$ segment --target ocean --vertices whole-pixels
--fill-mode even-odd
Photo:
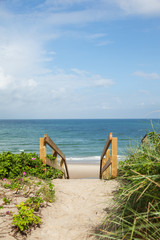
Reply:
[[[35,152],[39,154],[39,147],[40,137],[43,137],[45,133],[52,139],[65,155],[68,161],[84,162],[98,163],[109,133],[112,132],[113,136],[118,138],[118,160],[123,160],[127,154],[128,150],[137,146],[139,146],[144,135],[150,131],[160,131],[160,120],[158,119],[151,120],[147,119],[91,119],[71,120],[66,120],[0,120],[0,152],[6,151],[10,151],[14,153],[18,153],[22,151],[27,152]],[[51,154],[51,149],[47,147],[47,153]]]

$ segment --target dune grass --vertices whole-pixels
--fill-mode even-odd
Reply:
[[[160,240],[160,135],[154,132],[148,133],[147,141],[135,151],[129,154],[127,159],[124,162],[120,162],[119,167],[118,173],[121,186],[120,190],[115,199],[115,205],[112,211],[101,226],[97,235],[98,239],[115,239],[130,240],[134,239],[153,240]]]

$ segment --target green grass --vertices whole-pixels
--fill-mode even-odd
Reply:
[[[121,187],[119,192],[115,198],[115,206],[109,216],[105,220],[103,224],[98,231],[97,236],[100,239],[115,239],[134,240],[138,239],[149,240],[160,240],[160,134],[156,134],[155,132],[150,132],[148,136],[147,142],[140,147],[136,151],[129,154],[127,160],[119,164],[118,177]]]

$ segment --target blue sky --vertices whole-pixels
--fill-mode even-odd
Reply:
[[[33,0],[0,0],[0,119],[13,118],[94,118],[160,118],[160,0]]]

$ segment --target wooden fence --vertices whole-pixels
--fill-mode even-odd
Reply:
[[[62,152],[52,140],[46,133],[44,136],[44,138],[40,138],[40,157],[43,161],[43,163],[52,167],[56,169],[60,170],[64,173],[64,177],[68,179],[69,179],[69,174],[66,160],[65,156]],[[46,145],[48,144],[52,149],[52,154],[54,158],[55,156],[55,160],[53,161],[48,158],[47,157],[47,150]],[[60,157],[60,165],[58,165],[57,156],[58,154]]]
[[[115,138],[112,137],[112,133],[109,133],[108,139],[107,140],[103,151],[101,156],[100,163],[100,176],[99,174],[100,179],[105,179],[116,178],[117,176],[117,138],[113,137]],[[111,151],[109,148],[111,145]]]

